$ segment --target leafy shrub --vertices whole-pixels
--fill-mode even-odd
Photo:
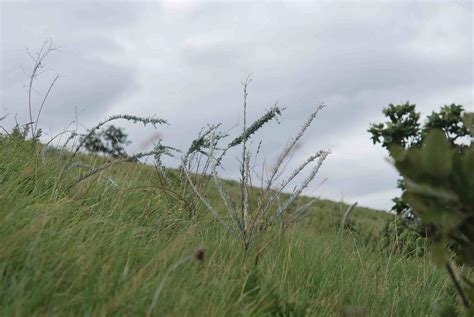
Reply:
[[[91,153],[100,153],[113,158],[124,158],[128,157],[128,155],[123,147],[131,143],[127,138],[127,134],[125,134],[124,129],[120,127],[116,127],[113,125],[109,125],[108,127],[101,130],[97,132],[93,131],[84,136],[84,148]]]
[[[433,258],[436,263],[446,267],[454,283],[468,314],[474,313],[472,306],[474,299],[474,283],[464,276],[465,291],[458,280],[448,258],[453,251],[457,263],[470,267],[474,267],[474,150],[472,146],[472,138],[470,146],[455,146],[446,129],[442,130],[435,129],[427,133],[423,147],[418,148],[404,149],[400,146],[393,146],[390,150],[395,162],[396,167],[406,182],[406,189],[402,197],[413,209],[413,213],[425,224],[432,225],[435,229],[434,235],[430,237],[434,244],[433,251]],[[466,131],[471,129],[471,139],[474,135],[473,122],[473,112],[464,115]]]
[[[433,111],[427,118],[423,125],[420,124],[420,113],[416,112],[416,104],[407,103],[396,105],[391,104],[382,110],[388,121],[381,123],[373,123],[368,130],[374,144],[380,143],[385,148],[390,151],[393,146],[398,146],[404,149],[418,148],[422,147],[427,136],[430,130],[434,128],[442,130],[450,144],[459,150],[463,149],[465,145],[455,142],[460,139],[469,135],[469,133],[463,122],[463,113],[465,112],[463,106],[454,104],[443,106],[438,113]],[[393,199],[394,204],[391,210],[408,219],[413,219],[413,214],[409,205],[403,198],[399,197]],[[401,178],[396,186],[404,192],[406,189],[405,181]]]
[[[377,236],[379,238],[379,242],[378,246],[382,248],[383,251],[397,254],[408,257],[413,256],[424,256],[427,251],[428,242],[424,234],[419,234],[417,229],[410,227],[409,223],[405,221],[399,216],[395,216],[395,219],[386,220],[383,226]]]

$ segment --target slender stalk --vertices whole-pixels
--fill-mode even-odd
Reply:
[[[268,111],[259,119],[248,126],[247,121],[247,108],[248,86],[251,80],[249,76],[243,83],[243,125],[242,132],[223,148],[218,147],[219,141],[228,135],[217,133],[217,126],[210,126],[206,132],[200,134],[183,157],[181,169],[194,193],[215,218],[231,233],[241,240],[245,258],[258,233],[262,233],[285,213],[290,213],[289,209],[293,207],[296,200],[314,179],[320,168],[330,151],[318,151],[307,159],[278,184],[276,184],[285,171],[285,167],[291,159],[296,145],[307,130],[320,110],[325,107],[322,103],[311,113],[293,138],[287,143],[278,157],[277,162],[268,176],[264,157],[260,176],[256,170],[256,159],[261,147],[261,141],[258,145],[255,156],[251,153],[249,140],[252,135],[266,123],[281,113],[281,109],[276,106]],[[229,149],[238,145],[242,146],[239,161],[240,183],[238,197],[240,208],[236,208],[234,202],[219,178],[217,172],[218,167],[222,168],[221,161]],[[197,173],[191,173],[193,166],[192,161],[196,161],[195,155],[206,158],[204,165],[202,176],[205,177],[205,170],[210,167],[212,172],[207,176],[207,180],[213,179],[228,215],[224,215],[225,211],[217,210],[204,197],[198,185]],[[308,175],[280,205],[280,199],[285,188],[313,162],[315,166],[309,171]],[[316,199],[301,206],[295,206],[288,220],[293,222],[309,208],[310,208]],[[253,172],[260,181],[260,190],[256,193],[252,187]],[[279,205],[274,209],[275,202]],[[255,201],[256,206],[250,205]]]
[[[35,125],[33,131],[33,135],[36,136],[37,134],[38,125],[41,113],[43,109],[45,103],[52,89],[56,82],[59,78],[59,74],[58,76],[57,74],[51,83],[43,99],[37,114],[37,119],[36,117]]]
[[[120,119],[124,119],[135,123],[140,122],[145,125],[150,124],[156,127],[157,124],[167,124],[167,121],[159,118],[151,117],[143,118],[145,117],[139,117],[131,115],[114,115],[100,122],[90,130],[88,134],[87,134],[82,138],[77,146],[73,149],[72,154],[64,167],[60,173],[58,179],[60,180],[69,167],[75,157],[88,138],[97,130],[109,122]]]
[[[241,174],[241,206],[243,229],[245,233],[247,231],[248,223],[248,202],[247,179],[246,165],[247,157],[247,149],[246,145],[247,143],[247,139],[245,136],[242,143]],[[242,135],[246,136],[247,132],[247,125],[246,121],[247,113],[247,107],[248,85],[251,80],[250,75],[243,84],[243,130]]]
[[[38,70],[43,67],[42,62],[53,49],[52,46],[52,41],[53,40],[49,39],[44,42],[42,46],[34,58],[31,54],[28,55],[32,58],[34,62],[33,69],[29,77],[28,92],[28,103],[29,117],[30,121],[29,124],[31,124],[31,129],[32,139],[35,139],[35,129],[33,129],[33,116],[32,93],[34,89],[33,84],[38,75]],[[49,87],[48,94],[51,89],[53,87]],[[47,44],[49,46],[46,48]]]
[[[352,211],[357,205],[358,204],[356,201],[355,203],[349,206],[346,210],[342,219],[341,224],[341,232],[343,231],[345,227],[349,216]]]
[[[470,307],[470,303],[459,282],[449,262],[447,263],[446,264],[446,268],[454,285],[457,292],[461,299],[463,306],[468,309]]]

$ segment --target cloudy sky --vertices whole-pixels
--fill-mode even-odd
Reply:
[[[411,102],[425,115],[445,104],[457,103],[473,110],[473,7],[471,1],[382,1],[268,2],[250,1],[192,2],[172,1],[162,2],[104,1],[100,3],[77,1],[35,1],[1,2],[1,92],[0,115],[10,114],[1,124],[10,128],[16,120],[26,123],[28,119],[26,87],[32,64],[25,49],[36,51],[46,39],[52,38],[57,49],[48,56],[44,73],[36,83],[37,91],[34,101],[38,101],[51,78],[57,73],[61,76],[54,89],[43,113],[40,124],[48,136],[63,130],[75,117],[76,108],[80,123],[87,128],[110,114],[125,113],[145,116],[154,115],[167,119],[171,125],[157,130],[164,143],[185,149],[205,124],[221,122],[234,133],[238,133],[236,126],[242,123],[242,82],[251,72],[253,80],[249,89],[249,120],[255,119],[276,102],[287,108],[279,124],[272,123],[256,137],[264,140],[265,159],[270,162],[309,113],[322,101],[328,106],[318,117],[297,151],[289,168],[316,150],[329,148],[333,151],[322,169],[319,178],[307,193],[381,209],[389,209],[392,197],[397,194],[396,185],[397,174],[386,160],[387,152],[372,144],[367,129],[370,123],[383,120],[381,110],[390,103]],[[134,143],[131,150],[141,150],[158,133],[152,130],[125,125]],[[229,168],[224,176],[236,176],[236,170]]]

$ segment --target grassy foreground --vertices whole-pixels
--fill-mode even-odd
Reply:
[[[259,247],[244,260],[239,243],[225,232],[201,206],[193,216],[163,192],[150,187],[155,176],[153,168],[140,164],[129,163],[103,173],[112,177],[119,186],[112,186],[101,177],[88,180],[68,190],[55,186],[63,161],[53,154],[45,158],[28,143],[0,139],[0,316],[65,315],[103,316],[108,315],[202,316],[265,315],[303,316],[433,316],[436,303],[453,301],[454,294],[446,272],[431,265],[429,256],[408,258],[381,251],[365,241],[360,234],[347,232],[343,236],[337,229],[343,208],[338,204],[323,200],[310,211],[307,218],[283,232],[276,229],[266,235]],[[361,232],[377,231],[388,215],[358,207],[351,216]],[[197,249],[205,249],[203,259],[193,255]]]

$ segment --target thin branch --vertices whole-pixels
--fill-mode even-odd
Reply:
[[[211,168],[212,173],[218,192],[228,212],[230,217],[234,220],[241,231],[244,230],[244,224],[240,220],[235,209],[235,205],[225,190],[217,175],[217,160],[213,158],[214,147],[211,147],[208,157],[209,161],[213,161]]]
[[[324,104],[320,104],[313,113],[310,114],[294,138],[286,145],[281,153],[278,157],[275,166],[271,175],[267,183],[267,188],[270,188],[275,177],[284,160],[288,157],[289,154],[297,143],[302,137],[313,121],[321,109],[322,109],[326,106]]]
[[[470,305],[470,303],[459,282],[457,279],[453,269],[452,268],[449,262],[447,263],[446,264],[446,268],[454,285],[457,292],[461,299],[462,303],[465,308],[469,309]]]
[[[222,218],[220,215],[200,193],[195,186],[193,181],[192,181],[188,172],[186,168],[183,170],[188,181],[195,194],[196,194],[201,201],[206,207],[211,212],[215,219],[219,221],[229,233],[234,234],[235,236],[239,236],[238,235],[233,228],[228,225]]]
[[[38,111],[33,132],[33,138],[35,138],[37,131],[37,130],[39,119],[45,103],[54,85],[59,78],[59,75],[57,74],[50,85],[44,97],[40,106],[40,108]]]
[[[89,137],[95,133],[95,131],[99,129],[106,124],[112,121],[120,119],[124,119],[135,123],[140,122],[145,125],[150,124],[155,127],[159,124],[169,124],[166,120],[154,117],[139,117],[132,115],[114,115],[100,122],[90,130],[88,134],[84,137],[83,137],[79,143],[75,148],[72,153],[69,159],[59,176],[59,179],[61,179],[64,173],[80,149],[85,143]]]
[[[154,155],[156,155],[156,151],[154,149],[153,151],[145,152],[138,153],[128,157],[116,160],[113,161],[102,165],[98,167],[93,169],[89,172],[85,174],[80,176],[75,183],[69,186],[69,188],[71,188],[82,181],[108,168],[122,163],[130,161],[134,161],[143,157]],[[69,165],[70,169],[71,165]]]
[[[242,142],[242,151],[241,174],[241,207],[242,219],[243,227],[244,231],[247,230],[248,220],[248,193],[246,188],[247,184],[247,180],[246,178],[247,174],[245,170],[246,169],[247,151],[246,152],[247,134],[246,118],[247,116],[247,106],[248,86],[251,81],[250,74],[246,80],[246,81],[242,83],[243,87],[243,130],[242,135],[244,136]]]

